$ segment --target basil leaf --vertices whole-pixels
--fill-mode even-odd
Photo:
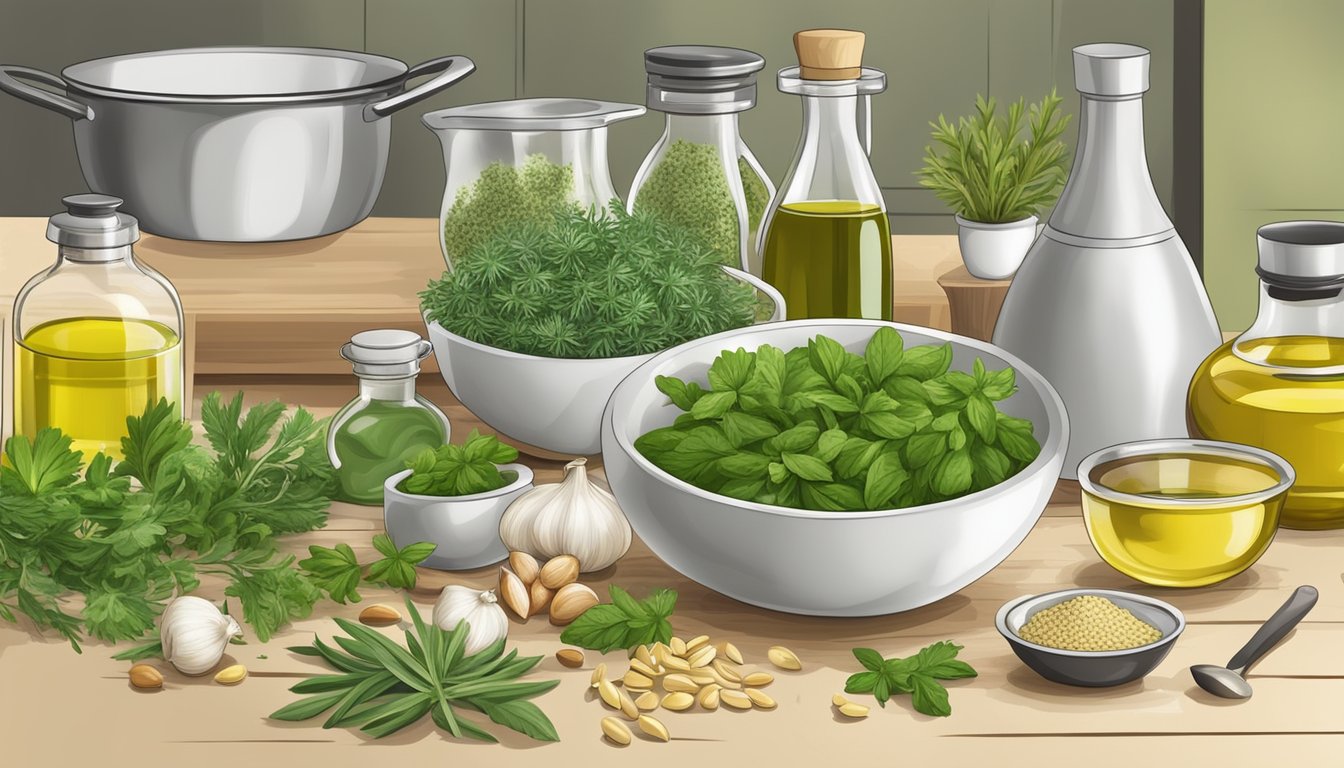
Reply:
[[[739,448],[745,445],[770,438],[780,433],[778,427],[766,419],[736,411],[731,411],[723,415],[721,423],[724,434],[733,445]]]
[[[1040,446],[1032,434],[1030,422],[1000,414],[996,444],[1009,456],[1019,461],[1032,462],[1040,452]]]
[[[742,479],[751,478],[762,478],[766,476],[768,468],[771,463],[769,457],[755,453],[740,452],[730,456],[724,457],[718,460],[718,466],[720,471],[729,477]]]
[[[826,407],[837,413],[858,413],[859,405],[844,396],[833,391],[819,390],[809,390],[798,395],[799,400],[815,405]]]
[[[940,376],[947,371],[952,359],[952,353],[950,342],[939,346],[927,345],[915,347],[905,350],[903,358],[897,368],[897,373],[925,381]]]
[[[978,387],[976,379],[970,375],[960,371],[949,371],[943,375],[943,381],[959,392],[963,396],[968,396],[977,391]]]
[[[698,399],[690,411],[691,415],[697,419],[715,419],[721,417],[729,411],[737,401],[737,393],[733,391],[713,391]]]
[[[903,358],[903,339],[895,329],[885,326],[876,331],[865,348],[864,358],[870,380],[875,387],[882,387],[887,378],[895,374]]]
[[[839,429],[829,429],[820,435],[816,444],[816,457],[823,462],[830,463],[838,456],[848,439],[846,433]]]
[[[991,445],[977,441],[972,443],[970,450],[973,467],[973,479],[976,484],[982,487],[989,487],[997,484],[1007,478],[1011,470],[1010,461],[1003,452]]]
[[[916,711],[929,716],[942,717],[950,716],[951,709],[947,691],[943,686],[931,677],[921,674],[915,674],[910,678],[913,686],[912,695],[912,703]]]
[[[756,352],[755,367],[749,380],[739,391],[739,402],[745,408],[750,409],[764,406],[779,408],[783,402],[785,373],[785,359],[782,351],[770,345],[763,345]]]
[[[899,457],[896,451],[889,451],[878,456],[869,469],[865,480],[863,500],[867,508],[873,510],[890,508],[890,502],[905,485],[910,477],[900,463]]]
[[[872,671],[851,675],[846,681],[845,688],[845,692],[855,694],[872,693],[880,676],[878,672]]]
[[[736,391],[747,383],[751,375],[755,359],[755,354],[740,348],[733,351],[723,351],[710,366],[707,376],[712,389],[716,392]]]
[[[968,400],[965,413],[971,426],[986,443],[993,444],[997,437],[997,414],[995,408],[987,397],[978,393],[971,396]]]
[[[844,372],[847,362],[847,352],[837,341],[825,336],[818,336],[808,342],[808,356],[812,369],[823,376],[826,381],[834,385],[840,375]]]
[[[877,651],[867,648],[853,648],[852,652],[856,659],[868,670],[875,672],[880,672],[883,668],[883,657]]]
[[[812,423],[804,423],[784,431],[775,437],[766,440],[763,446],[765,453],[775,455],[780,455],[785,452],[798,453],[808,450],[817,442],[821,431]]]
[[[807,508],[828,511],[855,511],[864,509],[862,494],[852,486],[841,483],[804,483],[801,492],[802,498]]]
[[[968,489],[971,483],[972,467],[969,451],[962,449],[950,453],[943,459],[934,474],[932,482],[932,487],[935,492],[943,496],[952,496],[960,493]]]
[[[989,374],[980,392],[993,401],[998,401],[1006,399],[1016,392],[1017,388],[1015,381],[1015,371],[1010,367]]]
[[[932,464],[943,456],[947,450],[945,434],[935,433],[914,434],[906,444],[906,454],[907,466],[911,468],[918,468]]]
[[[811,481],[831,481],[833,477],[829,466],[824,462],[810,455],[793,453],[783,453],[782,460],[784,465],[788,470],[801,479]]]
[[[843,479],[850,479],[860,476],[872,465],[883,448],[888,444],[884,441],[871,441],[858,437],[847,437],[844,445],[835,459],[835,468],[839,477]]]

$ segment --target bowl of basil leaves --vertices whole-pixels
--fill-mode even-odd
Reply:
[[[433,552],[420,564],[440,570],[467,570],[492,564],[506,559],[509,551],[499,537],[499,524],[509,504],[533,487],[533,471],[524,464],[512,463],[519,457],[516,449],[499,441],[494,435],[482,435],[475,429],[462,445],[448,444],[435,449],[428,448],[416,456],[407,469],[386,479],[384,489],[384,525],[397,548],[423,541],[436,545]]]
[[[669,349],[640,366],[617,387],[603,415],[603,460],[610,487],[635,531],[654,553],[685,576],[737,600],[774,610],[808,615],[871,616],[915,609],[956,593],[997,566],[1023,541],[1047,505],[1062,465],[1068,434],[1065,406],[1049,383],[1020,359],[986,342],[923,327],[867,320],[817,319],[783,322],[720,333]]]

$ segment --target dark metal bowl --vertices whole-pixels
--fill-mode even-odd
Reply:
[[[1119,591],[1099,589],[1068,589],[1040,595],[1019,597],[1006,603],[997,613],[995,625],[1020,659],[1029,667],[1046,679],[1068,685],[1092,687],[1106,687],[1120,685],[1146,676],[1164,659],[1185,627],[1185,620],[1181,612],[1172,605],[1150,597]],[[1017,632],[1038,612],[1075,597],[1093,595],[1106,598],[1160,631],[1163,636],[1156,642],[1135,648],[1115,651],[1077,651],[1058,649],[1031,643],[1018,636]]]

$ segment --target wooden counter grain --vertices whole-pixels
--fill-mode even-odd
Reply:
[[[231,689],[165,669],[165,690],[140,693],[125,681],[128,664],[110,659],[113,648],[90,642],[78,657],[61,640],[0,622],[0,761],[14,765],[182,766],[381,765],[539,766],[852,765],[884,763],[952,766],[1183,765],[1334,764],[1344,735],[1337,704],[1344,693],[1344,592],[1337,553],[1344,542],[1341,532],[1282,532],[1264,558],[1248,572],[1211,588],[1183,591],[1138,586],[1101,562],[1088,543],[1075,502],[1052,505],[1021,547],[994,571],[959,593],[917,611],[865,619],[823,619],[779,614],[738,603],[680,577],[637,541],[620,563],[586,581],[601,593],[614,582],[641,596],[656,587],[671,587],[680,593],[673,624],[678,634],[732,641],[761,669],[768,646],[786,644],[803,659],[803,672],[777,674],[767,692],[779,703],[776,711],[659,713],[674,738],[668,745],[640,739],[620,749],[603,742],[597,722],[607,713],[588,688],[589,671],[600,658],[615,666],[623,656],[590,654],[583,670],[564,669],[554,659],[559,632],[542,618],[510,625],[510,638],[521,654],[546,656],[530,679],[560,679],[559,687],[536,700],[560,731],[559,744],[540,744],[490,725],[503,744],[458,743],[426,721],[377,742],[349,730],[322,730],[319,721],[279,724],[265,715],[295,699],[288,686],[327,669],[284,648],[333,634],[332,615],[351,617],[373,601],[400,604],[399,594],[369,589],[359,607],[321,603],[314,617],[298,622],[267,643],[230,647],[230,657],[252,670],[247,681]],[[1145,680],[1112,689],[1076,689],[1046,682],[1021,665],[992,626],[996,609],[1009,598],[1072,585],[1126,589],[1161,597],[1185,611],[1189,624],[1168,658]],[[954,714],[945,720],[919,715],[902,696],[858,722],[833,715],[829,699],[857,667],[848,649],[860,645],[902,657],[944,638],[956,641],[980,677],[948,684]],[[1195,687],[1186,668],[1196,662],[1225,662],[1296,585],[1317,585],[1321,601],[1300,629],[1252,671],[1255,698],[1237,703],[1215,699]],[[252,402],[278,397],[328,415],[352,393],[349,377],[304,377],[270,380],[248,377],[206,377],[197,382],[197,392],[245,387]],[[379,509],[336,504],[326,529],[286,540],[285,549],[302,554],[309,543],[349,542],[363,560],[371,557],[370,537],[382,528]],[[492,586],[495,568],[450,574],[422,569],[413,600],[427,614],[439,589],[450,582]],[[458,434],[478,425],[429,370],[420,389],[446,409]],[[528,459],[543,483],[559,477],[561,462]],[[208,581],[200,594],[220,599],[223,584]]]

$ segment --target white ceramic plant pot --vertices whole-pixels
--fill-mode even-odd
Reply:
[[[1038,235],[1038,217],[1032,216],[1015,222],[999,223],[988,223],[968,220],[957,214],[955,218],[958,225],[958,239],[962,259],[968,271],[977,278],[993,280],[1010,279],[1021,264],[1028,250]]]
[[[417,542],[433,542],[437,549],[421,564],[440,570],[467,570],[492,564],[506,559],[509,551],[498,535],[500,521],[509,504],[533,487],[533,471],[523,464],[500,465],[500,470],[517,472],[517,478],[505,487],[484,493],[453,497],[418,495],[398,490],[396,486],[413,472],[406,470],[390,477],[385,481],[384,516],[386,530],[398,549]]]

